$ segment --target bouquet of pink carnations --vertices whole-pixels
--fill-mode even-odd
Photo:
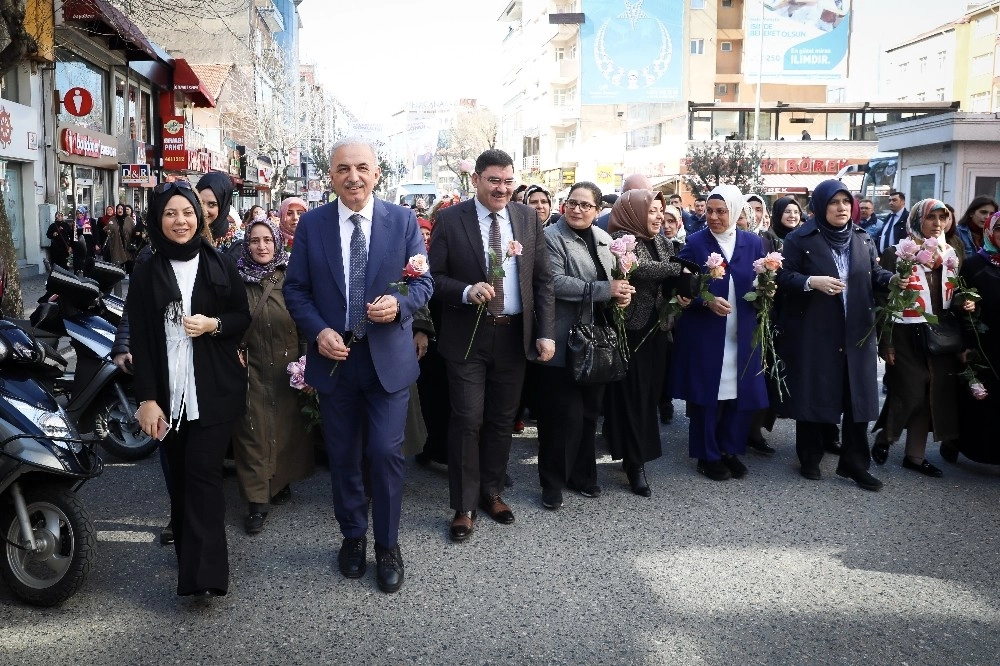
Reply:
[[[638,264],[638,258],[635,252],[637,244],[635,236],[631,234],[627,234],[613,240],[609,249],[615,259],[615,265],[612,270],[612,278],[618,280],[628,280],[630,275]],[[626,335],[625,309],[621,307],[614,307],[613,315],[617,332],[619,353],[626,362],[630,359],[630,352]]]
[[[743,296],[744,300],[753,304],[757,311],[757,323],[754,329],[752,339],[752,350],[760,348],[762,371],[773,379],[777,388],[779,400],[785,387],[783,372],[783,363],[777,353],[774,344],[775,332],[772,315],[777,287],[776,277],[783,264],[783,255],[779,252],[771,252],[753,262],[753,269],[756,275],[753,284],[754,289]]]
[[[928,323],[937,323],[937,317],[927,312],[918,301],[920,290],[920,282],[916,272],[918,263],[931,267],[939,243],[937,238],[927,238],[921,244],[910,238],[905,238],[895,247],[896,265],[895,279],[889,284],[889,294],[886,304],[875,308],[875,322],[856,346],[862,347],[873,332],[877,332],[877,341],[881,341],[888,331],[890,340],[895,322],[906,312],[912,312],[922,316]]]
[[[310,431],[321,426],[322,421],[318,401],[318,392],[305,382],[304,375],[307,361],[305,354],[298,359],[288,364],[286,370],[290,376],[289,385],[300,392],[301,412],[306,418],[306,430]]]

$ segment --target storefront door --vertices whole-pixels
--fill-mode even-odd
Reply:
[[[5,178],[6,182],[0,192],[3,197],[7,214],[11,227],[13,242],[17,258],[22,261],[26,259],[24,236],[24,224],[23,199],[21,185],[21,167],[18,163],[8,162]]]

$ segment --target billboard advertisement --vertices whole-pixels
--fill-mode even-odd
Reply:
[[[584,0],[585,23],[580,26],[582,46],[581,104],[617,104],[671,102],[681,101],[682,81],[684,0]]]
[[[759,76],[764,83],[819,83],[846,78],[851,20],[851,0],[746,0],[746,10],[743,73],[749,83]]]

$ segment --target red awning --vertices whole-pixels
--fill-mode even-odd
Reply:
[[[185,59],[181,58],[174,58],[174,90],[181,92],[190,97],[194,101],[194,106],[202,108],[215,108],[216,100]]]
[[[63,7],[63,20],[98,25],[97,33],[109,39],[109,48],[113,50],[124,50],[131,60],[163,60],[167,55],[154,45],[150,41],[135,24],[106,0],[65,0]]]

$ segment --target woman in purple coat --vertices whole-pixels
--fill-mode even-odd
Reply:
[[[748,469],[737,457],[745,452],[752,417],[755,411],[768,406],[767,391],[761,368],[760,350],[752,348],[752,336],[756,321],[756,309],[742,297],[752,290],[754,278],[753,262],[765,255],[759,235],[737,229],[736,222],[743,207],[744,196],[735,186],[722,185],[712,191],[707,202],[707,228],[689,236],[679,256],[701,267],[705,266],[710,254],[717,253],[725,259],[723,278],[710,280],[708,290],[716,297],[710,301],[696,297],[679,319],[674,333],[675,351],[671,374],[672,396],[687,400],[689,420],[689,455],[698,460],[697,470],[709,478],[720,481],[744,476]]]

